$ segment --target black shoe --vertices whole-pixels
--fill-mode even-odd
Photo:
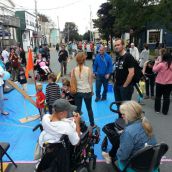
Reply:
[[[101,101],[106,101],[106,98],[103,98],[102,96]]]
[[[100,98],[96,97],[95,102],[101,101],[100,100]]]

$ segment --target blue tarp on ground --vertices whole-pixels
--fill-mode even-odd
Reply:
[[[40,133],[40,131],[38,130],[34,132],[32,130],[39,122],[39,120],[35,120],[35,121],[22,124],[19,120],[20,119],[31,115],[38,114],[38,110],[30,103],[26,100],[24,98],[18,91],[14,90],[6,95],[5,93],[5,98],[8,98],[8,100],[5,100],[5,110],[11,113],[7,116],[0,115],[0,130],[1,132],[0,137],[0,141],[9,142],[11,146],[8,152],[12,158],[16,161],[33,161],[33,155],[36,143]],[[114,101],[114,95],[111,89],[110,89],[107,96],[107,101],[104,101],[95,103],[95,95],[93,96],[92,103],[93,110],[94,114],[95,122],[101,129],[106,124],[116,120],[117,115],[110,111],[109,108],[110,103]],[[101,152],[101,143],[104,137],[104,134],[101,130],[101,139],[98,145],[95,145],[95,153],[100,161],[102,159]],[[87,112],[84,102],[83,104],[82,111],[83,112],[82,119],[89,125]],[[33,84],[28,84],[28,94],[31,95],[35,94],[35,88]],[[43,89],[45,93],[46,84],[43,84]]]

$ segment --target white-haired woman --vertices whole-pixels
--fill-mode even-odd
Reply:
[[[156,140],[153,134],[153,130],[151,125],[144,115],[141,105],[134,101],[126,101],[128,102],[124,102],[120,107],[120,113],[121,113],[124,120],[125,120],[126,126],[124,130],[120,136],[120,144],[118,149],[117,150],[116,156],[117,160],[121,162],[123,164],[125,164],[134,153],[145,146],[145,144],[151,145],[155,145],[156,144]],[[109,158],[111,158],[108,153],[104,153],[103,155],[106,161],[111,159]]]

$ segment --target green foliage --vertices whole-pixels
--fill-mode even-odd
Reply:
[[[87,40],[89,43],[90,39],[90,33],[91,35],[93,34],[89,32],[91,31],[89,29],[85,34],[84,32],[83,39],[83,40]],[[91,36],[91,37],[92,37],[93,36]]]
[[[64,27],[63,33],[65,37],[65,41],[67,42],[67,41],[82,40],[82,36],[80,35],[79,35],[78,31],[78,27],[74,24],[76,23],[70,22],[66,22],[65,25],[65,29]]]
[[[41,22],[49,22],[49,20],[47,16],[43,14],[38,13],[39,19]]]

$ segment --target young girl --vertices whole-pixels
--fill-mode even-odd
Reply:
[[[36,86],[37,91],[36,96],[36,105],[39,110],[41,117],[41,119],[44,113],[44,111],[45,103],[44,105],[45,101],[45,96],[43,92],[42,91],[42,84],[41,83],[37,83]]]
[[[42,55],[40,54],[38,54],[38,57],[36,61],[36,65],[39,65],[42,70],[47,74],[51,73],[51,72],[48,66],[47,67],[48,62],[46,62],[46,60],[42,58]]]
[[[27,80],[25,75],[25,71],[23,67],[21,66],[19,69],[18,78],[18,82],[21,84],[24,91],[27,91]]]
[[[65,78],[65,80],[64,78],[62,82],[63,86],[61,89],[62,92],[61,97],[64,99],[68,100],[70,104],[75,105],[74,98],[71,94],[70,91],[70,81],[69,80]]]
[[[137,99],[139,104],[144,105],[143,99],[145,92],[145,83],[144,78],[141,78],[140,82],[139,83],[139,88],[143,96],[143,98],[138,92],[138,96]]]
[[[48,106],[49,113],[51,114],[53,113],[52,110],[52,106],[55,101],[56,100],[60,98],[60,89],[59,85],[55,83],[56,81],[56,77],[54,73],[52,73],[48,75],[48,82],[49,82],[46,88],[46,102]]]

